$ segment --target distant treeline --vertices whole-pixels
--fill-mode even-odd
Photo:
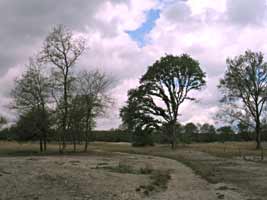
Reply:
[[[240,141],[251,141],[255,140],[256,135],[253,131],[249,131],[239,130],[235,131],[229,126],[224,126],[217,129],[216,130],[214,126],[206,124],[202,125],[196,125],[192,123],[189,123],[183,126],[177,124],[177,132],[176,134],[178,143],[192,143],[217,142]],[[131,143],[136,146],[152,145],[156,143],[161,144],[168,144],[171,142],[169,138],[165,132],[161,131],[155,131],[149,135],[140,137],[135,136],[125,130],[117,129],[112,129],[110,130],[97,130],[93,131],[91,136],[90,141],[111,142],[127,142]],[[12,127],[3,129],[0,133],[0,140],[12,140],[24,142],[25,141],[38,141],[38,135],[29,134],[28,130],[18,129],[18,127],[12,125]],[[58,135],[54,130],[50,130],[48,137],[48,141],[53,142],[58,140]],[[77,143],[82,144],[85,140],[84,135],[77,132]],[[267,135],[263,134],[262,141],[267,141]],[[72,137],[67,137],[65,141],[72,141]]]

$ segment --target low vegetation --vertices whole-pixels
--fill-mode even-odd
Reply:
[[[266,176],[265,172],[267,163],[265,157],[263,161],[259,160],[244,160],[242,156],[240,157],[238,149],[241,149],[247,158],[260,157],[260,150],[255,150],[254,142],[236,142],[216,143],[186,144],[178,145],[176,151],[170,151],[168,145],[157,145],[153,147],[145,147],[141,148],[133,147],[127,143],[122,144],[99,142],[95,143],[91,143],[87,153],[83,152],[83,146],[77,145],[77,150],[80,153],[73,153],[72,148],[66,149],[65,155],[74,156],[87,156],[103,158],[103,161],[98,162],[96,166],[91,170],[103,170],[107,172],[114,173],[123,174],[142,175],[150,177],[148,182],[141,184],[135,188],[137,192],[143,195],[152,195],[156,192],[165,190],[172,171],[158,171],[151,165],[136,166],[128,163],[122,160],[112,165],[105,160],[109,158],[112,159],[118,152],[138,155],[136,154],[168,158],[180,162],[189,167],[197,174],[212,184],[226,183],[230,185],[227,190],[232,190],[237,191],[241,190],[248,191],[251,195],[262,197],[266,195],[266,188],[265,182],[260,181]],[[0,156],[35,156],[49,155],[54,157],[59,155],[57,144],[50,144],[51,148],[45,153],[40,154],[38,151],[38,143],[27,143],[1,142],[0,149]],[[81,162],[74,162],[71,166],[80,166]],[[256,188],[252,186],[258,181],[259,185]],[[267,155],[267,149],[265,148],[263,153]],[[217,190],[222,191],[219,189],[223,186],[219,186]]]
[[[167,189],[168,182],[171,178],[169,171],[164,171],[156,170],[158,171],[154,171],[150,177],[150,183],[147,185],[142,185],[137,188],[136,189],[137,192],[141,192],[145,195],[147,196],[154,192],[158,192],[163,191]]]

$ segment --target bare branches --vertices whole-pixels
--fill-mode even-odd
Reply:
[[[47,102],[49,102],[50,90],[50,84],[48,80],[48,77],[45,77],[43,72],[42,71],[42,65],[32,58],[29,61],[26,72],[24,74],[23,73],[21,78],[17,79],[15,84],[15,88],[12,90],[11,95],[14,99],[14,108],[15,108],[21,112],[28,112],[33,109],[36,108],[41,108],[46,106]]]
[[[75,97],[76,99],[80,99],[80,102],[84,105],[82,105],[84,116],[83,114],[82,119],[85,124],[85,151],[87,151],[89,133],[93,126],[96,118],[105,112],[106,108],[112,103],[112,99],[109,95],[109,91],[112,84],[112,80],[105,74],[98,71],[86,72],[88,71],[82,71],[78,76],[76,80],[76,88],[78,92]]]
[[[58,25],[53,28],[51,32],[47,37],[44,43],[43,49],[41,53],[41,57],[43,62],[50,62],[52,63],[63,71],[65,72],[69,69],[68,68],[72,67],[80,56],[81,56],[85,49],[85,40],[82,38],[74,38],[74,36],[72,32],[64,26],[62,25]]]
[[[246,54],[238,56],[233,59],[227,59],[227,70],[224,77],[220,82],[219,87],[224,95],[222,103],[228,104],[228,107],[231,105],[232,109],[230,113],[228,108],[228,116],[229,116],[242,122],[251,125],[252,120],[257,134],[257,148],[260,148],[260,133],[262,118],[262,111],[266,108],[267,90],[267,63],[264,63],[263,56],[262,52],[256,53],[249,50],[244,53]],[[239,110],[246,114],[246,118],[247,122],[244,122],[243,117],[242,119]],[[237,110],[236,107],[237,106],[241,107],[242,109]]]
[[[69,109],[69,95],[72,82],[72,78],[70,74],[71,70],[74,66],[78,58],[81,56],[85,49],[85,40],[82,38],[75,38],[71,31],[62,25],[59,25],[54,27],[50,34],[47,37],[44,43],[43,49],[40,54],[40,60],[45,63],[50,63],[55,66],[59,70],[53,73],[56,77],[54,80],[58,82],[53,86],[62,86],[61,90],[59,90],[57,88],[57,93],[61,91],[61,96],[58,99],[56,96],[55,90],[53,90],[53,96],[60,107],[60,113],[62,113],[62,131],[63,151],[65,148],[65,136],[67,132],[68,127]]]

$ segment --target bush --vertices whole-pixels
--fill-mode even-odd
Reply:
[[[139,134],[134,134],[132,137],[132,146],[137,147],[150,146],[154,146],[154,141],[153,134],[151,134],[144,132],[139,133],[141,132],[137,133]]]

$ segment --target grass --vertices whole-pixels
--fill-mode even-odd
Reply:
[[[246,184],[240,178],[243,172],[238,168],[233,161],[237,158],[243,161],[248,162],[242,159],[243,154],[247,157],[260,157],[261,151],[255,149],[255,142],[237,142],[215,143],[192,144],[180,145],[177,150],[172,151],[168,145],[157,145],[153,147],[133,147],[129,144],[126,143],[122,144],[97,142],[89,144],[89,152],[86,153],[82,152],[83,146],[77,144],[77,149],[80,153],[72,153],[72,145],[68,145],[64,155],[95,156],[109,157],[113,155],[117,152],[123,153],[138,154],[162,157],[172,159],[180,162],[186,165],[203,178],[212,183],[226,182],[242,187],[246,190]],[[37,143],[25,143],[21,144],[14,142],[0,142],[0,156],[29,156],[34,155],[38,156],[43,155],[60,155],[58,152],[58,148],[57,144],[48,144],[48,153],[38,153],[39,147]],[[99,165],[98,168],[105,168],[114,172],[123,173],[134,173],[136,174],[149,173],[153,174],[153,169],[151,172],[149,168],[144,168],[137,171],[128,166],[120,165],[111,167],[104,165]],[[157,189],[156,181],[151,185],[144,186],[136,189],[148,194]],[[259,162],[254,163],[260,165],[264,168],[267,164],[266,160]],[[255,193],[266,194],[266,189],[257,192],[255,187]],[[267,155],[267,149],[265,148],[263,152],[266,157]],[[246,175],[251,177],[255,175],[251,173]],[[228,168],[233,168],[234,166],[236,170],[231,170]],[[252,192],[254,192],[254,188],[251,188]]]
[[[137,169],[136,169],[130,165],[126,164],[122,162],[119,162],[118,165],[114,166],[107,166],[109,165],[105,163],[101,163],[97,164],[96,168],[93,169],[102,169],[107,170],[114,173],[118,173],[135,174],[140,174],[144,175],[153,174],[151,173],[155,171],[151,168],[152,167],[147,166]]]
[[[215,143],[203,143],[180,145],[176,151],[172,151],[168,145],[157,145],[154,147],[133,147],[129,144],[125,143],[121,144],[113,143],[98,142],[89,144],[89,151],[86,153],[83,152],[83,145],[77,145],[77,151],[80,153],[73,153],[72,149],[72,145],[68,145],[64,155],[82,155],[86,156],[90,155],[99,156],[112,156],[114,152],[118,152],[134,154],[150,155],[168,158],[179,161],[188,166],[195,171],[195,173],[212,183],[220,182],[222,177],[218,174],[224,173],[221,170],[222,166],[231,165],[228,161],[227,163],[225,159],[229,159],[237,157],[241,157],[244,155],[247,157],[251,156],[258,157],[261,155],[261,151],[255,149],[255,142],[237,142]],[[6,142],[0,142],[0,156],[22,156],[59,155],[57,144],[49,144],[47,153],[39,153],[39,147],[38,143],[28,143]],[[206,158],[194,156],[198,152],[202,152],[208,154],[204,157]],[[129,170],[124,166],[119,166],[119,170]],[[265,149],[264,153],[267,157],[267,149]],[[217,159],[224,159],[219,162],[218,163]],[[212,158],[208,155],[214,156]],[[145,171],[148,169],[141,169]],[[267,163],[265,161],[261,163]]]
[[[142,185],[137,188],[136,189],[137,192],[140,192],[147,196],[154,192],[158,192],[164,190],[168,189],[167,188],[168,183],[171,178],[170,173],[169,171],[157,170],[153,169],[149,166],[147,165],[138,169],[135,168],[130,165],[126,164],[122,162],[119,162],[118,165],[112,166],[108,166],[108,164],[104,163],[100,163],[94,168],[92,169],[97,169],[106,170],[113,173],[129,174],[142,175],[149,175],[150,181],[150,183],[146,185]]]
[[[121,163],[120,163],[116,166],[109,166],[97,165],[95,169],[100,169],[107,170],[111,172],[118,173],[136,174],[136,170],[135,170],[129,165]]]
[[[155,171],[154,171],[150,177],[151,181],[148,185],[142,185],[137,188],[136,189],[137,192],[141,192],[145,195],[147,196],[154,192],[157,192],[162,190],[166,190],[168,185],[169,180],[171,179],[171,176],[169,171],[157,170]]]
[[[194,150],[205,152],[215,156],[222,157],[226,157],[230,158],[237,157],[250,156],[261,157],[262,150],[256,150],[255,147],[255,143],[253,142],[228,142],[224,143],[205,143],[193,144],[186,146]],[[263,153],[267,156],[267,148],[265,144],[264,145]]]

